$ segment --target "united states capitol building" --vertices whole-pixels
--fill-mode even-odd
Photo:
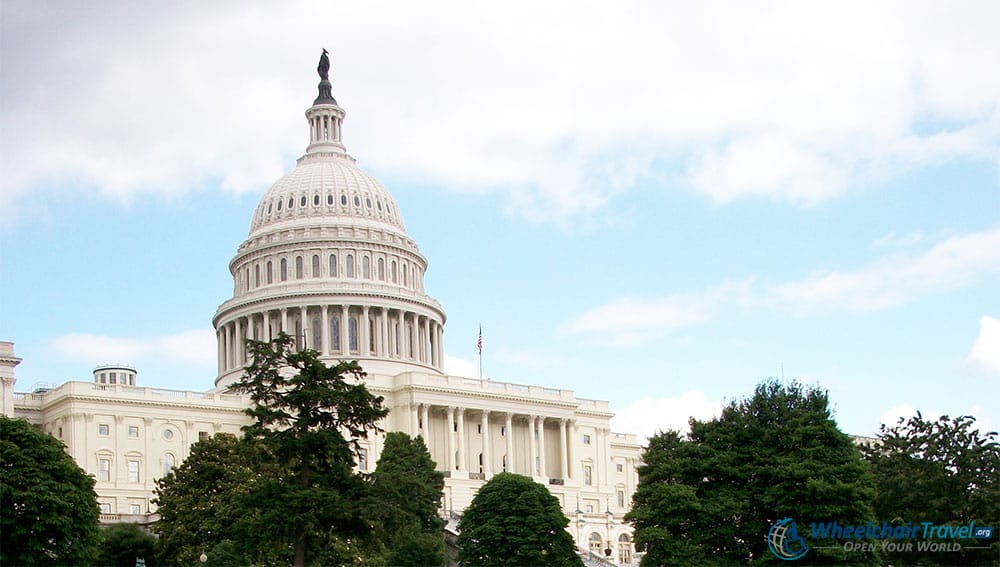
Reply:
[[[641,449],[636,436],[611,432],[608,402],[577,397],[573,391],[450,375],[443,368],[444,307],[423,288],[428,262],[405,230],[402,213],[388,190],[360,168],[346,150],[340,133],[346,111],[337,104],[323,68],[318,96],[306,112],[309,146],[294,168],[265,192],[250,221],[250,231],[228,266],[233,277],[233,296],[222,303],[213,318],[217,341],[218,372],[212,388],[203,392],[166,390],[142,385],[136,369],[123,364],[95,368],[92,381],[68,382],[48,390],[15,394],[14,370],[19,361],[12,343],[0,343],[3,414],[23,417],[59,439],[83,469],[95,477],[102,522],[148,522],[155,518],[154,482],[185,459],[192,444],[220,432],[237,434],[250,419],[243,413],[250,399],[226,392],[249,361],[243,339],[269,340],[282,331],[297,337],[300,345],[318,351],[326,363],[355,358],[367,373],[367,385],[391,411],[379,427],[423,437],[445,480],[442,515],[461,514],[484,482],[503,470],[531,476],[560,500],[578,547],[601,552],[619,564],[632,562],[631,527],[622,522],[636,486]],[[364,442],[357,469],[372,472],[382,449],[384,433],[375,433]]]

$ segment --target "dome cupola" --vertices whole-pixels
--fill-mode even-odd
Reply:
[[[305,113],[309,128],[309,144],[293,170],[275,182],[263,196],[252,217],[249,235],[229,265],[234,279],[234,297],[221,305],[214,319],[219,347],[219,373],[216,386],[226,386],[238,377],[247,361],[243,339],[268,340],[282,331],[297,337],[301,347],[318,350],[325,359],[357,359],[368,372],[395,374],[409,370],[442,372],[443,364],[442,342],[445,314],[439,303],[424,292],[423,282],[427,261],[406,233],[402,215],[391,194],[374,178],[359,168],[343,144],[341,126],[346,113],[332,96],[328,53],[324,50],[317,70],[320,76],[317,99]]]

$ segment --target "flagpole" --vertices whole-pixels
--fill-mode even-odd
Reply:
[[[477,342],[477,345],[479,357],[479,379],[481,380],[483,379],[482,360],[483,362],[482,351],[483,344],[482,335],[482,326],[480,323],[479,328],[479,334]]]

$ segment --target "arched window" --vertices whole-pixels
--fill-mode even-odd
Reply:
[[[273,283],[273,269],[272,262],[269,260],[266,265],[266,283],[269,284]]]
[[[312,344],[316,350],[322,350],[322,326],[321,321],[319,317],[314,317],[311,322],[313,338],[312,336]]]
[[[377,329],[377,324],[375,318],[370,316],[368,319],[369,339],[369,346],[368,344],[369,353],[374,353],[376,350],[376,334],[375,329]]]
[[[175,465],[175,459],[172,453],[164,453],[162,461],[162,476],[165,477],[169,475],[172,471]]]
[[[312,277],[316,278],[320,277],[320,259],[319,255],[313,255],[312,260]]]
[[[596,532],[592,532],[588,537],[588,541],[589,549],[593,552],[599,555],[602,555],[602,550],[603,544],[602,539],[600,534]]]
[[[331,254],[329,261],[329,272],[331,277],[338,277],[338,269],[337,258],[336,254]]]
[[[280,280],[283,282],[287,280],[287,259],[282,258],[280,262]]]
[[[349,349],[353,352],[358,350],[358,323],[356,317],[349,317]]]
[[[402,263],[402,282],[404,287],[408,287],[408,277],[407,279],[408,268],[406,263]]]
[[[379,258],[377,263],[378,277],[379,281],[385,281],[385,264],[383,258]]]
[[[302,279],[304,276],[303,271],[304,273],[303,266],[303,260],[301,256],[296,256],[295,261],[296,279]]]
[[[395,260],[394,259],[391,263],[391,279],[392,283],[397,283],[397,264]]]
[[[371,266],[370,259],[367,255],[362,257],[362,277],[366,279],[371,279]]]
[[[331,349],[335,351],[340,351],[340,324],[338,317],[332,317],[330,321],[330,327],[331,331],[330,335],[331,339]]]
[[[346,258],[346,265],[347,263],[346,270],[347,270],[346,277],[352,278],[355,277],[354,260],[353,254],[348,254]]]
[[[502,471],[504,472],[508,472],[508,459],[506,454],[505,453],[502,457]]]
[[[261,284],[260,279],[261,274],[260,271],[260,266],[259,264],[255,264],[255,276],[254,274],[255,287],[260,287]]]

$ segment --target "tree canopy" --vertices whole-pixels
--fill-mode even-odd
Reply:
[[[993,527],[1000,525],[1000,448],[996,432],[981,433],[976,427],[974,418],[970,416],[951,418],[943,416],[936,420],[927,420],[918,411],[916,416],[899,420],[892,428],[883,424],[875,442],[863,448],[864,455],[872,470],[876,484],[875,511],[879,520],[897,524],[931,522],[941,525],[966,525],[970,522]],[[996,559],[1000,550],[1000,544],[994,535],[991,549],[973,550],[937,555],[916,552],[898,551],[887,556],[885,560],[901,564],[988,564]],[[967,542],[969,547],[981,545]]]
[[[558,566],[582,566],[582,561],[576,553],[572,537],[566,530],[568,519],[562,511],[558,499],[551,494],[546,487],[525,476],[501,472],[484,484],[462,516],[459,526],[459,562],[465,566],[522,566],[535,565]]]
[[[787,385],[772,381],[758,385],[752,397],[730,403],[718,418],[703,422],[692,419],[686,440],[676,432],[659,433],[648,441],[631,512],[625,517],[634,523],[636,548],[647,549],[643,565],[685,564],[692,565],[778,561],[767,549],[766,535],[774,522],[789,517],[805,522],[865,523],[874,519],[870,503],[874,494],[873,483],[851,438],[838,430],[830,412],[827,393],[795,383]],[[827,544],[821,540],[811,540],[810,561],[815,564],[837,563],[847,558],[842,549],[814,549]],[[870,554],[852,553],[849,560],[855,563],[877,562]]]
[[[190,458],[159,483],[158,496],[162,519],[156,528],[161,534],[163,555],[183,563],[204,552],[217,563],[235,556],[259,564],[327,565],[356,563],[379,555],[379,547],[365,503],[368,499],[368,483],[353,470],[360,440],[377,427],[375,423],[389,412],[382,406],[382,398],[369,393],[363,382],[364,373],[356,362],[341,362],[328,368],[313,350],[296,350],[292,338],[283,333],[270,342],[246,341],[252,362],[231,390],[248,394],[254,404],[245,411],[254,421],[245,427],[243,439],[221,437],[194,445]]]
[[[34,427],[25,420],[0,416],[0,541],[0,562],[4,565],[69,565],[88,564],[95,558],[99,539],[98,528],[99,511],[94,490],[94,479],[85,473],[65,451],[60,441]]]
[[[437,512],[441,500],[444,483],[443,473],[435,470],[435,465],[422,438],[413,438],[402,432],[391,432],[386,435],[382,452],[371,478],[372,510],[388,551],[387,563],[396,567],[441,565],[445,562],[442,522]]]
[[[156,567],[155,548],[156,538],[145,531],[135,524],[113,524],[100,529],[100,548],[96,564],[102,567],[135,567],[138,559],[142,559],[146,567]]]

